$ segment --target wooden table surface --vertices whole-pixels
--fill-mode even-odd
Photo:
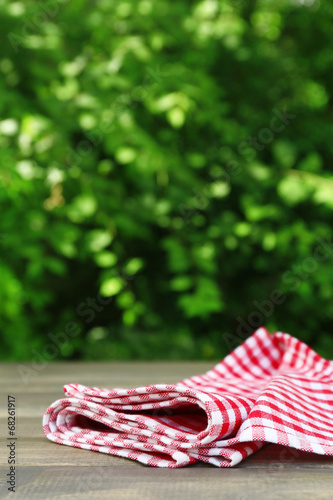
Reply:
[[[200,463],[177,469],[162,469],[145,466],[129,459],[58,445],[48,440],[43,433],[42,418],[47,407],[56,400],[64,396],[62,388],[65,383],[78,382],[88,386],[117,387],[133,387],[155,383],[175,383],[189,376],[207,371],[214,363],[191,362],[109,363],[63,363],[56,362],[47,364],[41,371],[32,371],[23,378],[16,363],[0,363],[1,385],[1,487],[0,498],[21,499],[114,499],[120,500],[209,499],[222,498],[226,500],[270,499],[333,499],[333,458],[300,452],[275,445],[268,445],[234,468],[218,468]],[[16,397],[16,477],[16,493],[7,492],[6,475],[9,471],[8,458],[7,399],[8,394]]]

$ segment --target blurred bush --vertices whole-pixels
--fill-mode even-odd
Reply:
[[[39,357],[78,359],[220,358],[263,322],[271,331],[284,330],[303,339],[324,355],[333,357],[332,321],[333,317],[333,252],[331,247],[333,194],[332,153],[332,121],[333,47],[332,34],[333,4],[317,0],[143,1],[27,0],[23,2],[1,1],[0,89],[1,235],[1,358],[21,360]]]

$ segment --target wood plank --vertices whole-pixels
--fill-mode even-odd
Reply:
[[[270,500],[283,499],[303,500],[309,498],[332,499],[333,477],[330,471],[320,469],[301,469],[297,470],[279,469],[254,470],[250,469],[219,469],[190,467],[176,470],[139,467],[135,469],[126,467],[115,470],[111,467],[72,466],[44,467],[28,467],[20,469],[19,487],[15,497],[21,499],[77,498],[88,499],[95,498],[99,499],[116,498],[120,500],[146,499],[187,499],[192,498],[204,500],[214,498],[245,500],[263,498]],[[9,493],[2,498],[13,498]]]
[[[58,445],[47,440],[42,430],[42,418],[45,410],[53,401],[64,396],[62,386],[67,383],[74,382],[103,387],[134,387],[158,382],[174,383],[186,377],[207,371],[215,363],[188,362],[118,363],[50,363],[25,385],[15,363],[0,363],[0,375],[2,379],[0,403],[0,436],[7,437],[6,421],[7,417],[7,393],[13,394],[16,398],[17,408],[17,484],[16,499],[40,499],[57,498],[104,499],[109,498],[126,499],[187,499],[193,497],[197,499],[218,498],[244,500],[261,497],[270,500],[286,498],[303,499],[310,496],[331,500],[333,488],[333,458],[301,452],[276,445],[268,445],[233,469],[220,469],[200,463],[176,470],[151,468],[127,459]],[[13,498],[12,493],[8,492],[3,479],[8,471],[6,462],[5,443],[3,438],[1,458],[2,498]]]

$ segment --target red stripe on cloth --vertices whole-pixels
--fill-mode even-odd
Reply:
[[[43,419],[43,429],[47,438],[55,443],[132,459],[149,466],[177,468],[200,461],[219,467],[233,467],[268,443],[276,443],[319,454],[333,456],[333,362],[324,359],[305,344],[287,333],[279,332],[271,334],[264,328],[260,328],[208,372],[185,379],[173,385],[159,384],[126,389],[122,388],[112,389],[84,386],[78,383],[67,384],[63,389],[67,397],[54,402],[45,412]]]

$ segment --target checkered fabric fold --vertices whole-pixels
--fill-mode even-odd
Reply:
[[[67,397],[54,402],[46,411],[43,421],[43,429],[48,439],[57,443],[132,459],[151,466],[177,468],[199,461],[209,463],[219,467],[230,467],[237,464],[267,443],[275,443],[323,455],[333,455],[333,362],[324,359],[304,343],[286,333],[278,332],[270,335],[262,326],[207,373],[191,377],[173,385],[159,384],[129,389],[109,389],[82,386],[76,382],[63,386]]]

